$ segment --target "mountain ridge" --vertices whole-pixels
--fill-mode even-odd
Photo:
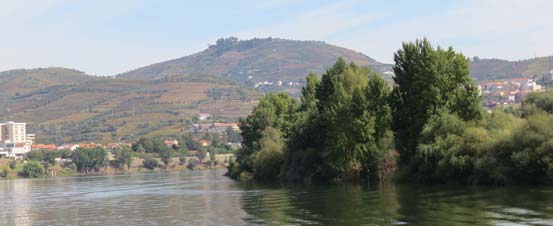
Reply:
[[[241,40],[231,37],[217,40],[216,44],[210,46],[205,50],[186,56],[149,65],[117,75],[118,76],[145,79],[154,79],[169,75],[182,74],[207,74],[225,77],[238,82],[273,80],[302,81],[309,72],[322,73],[340,57],[344,58],[349,62],[354,62],[359,65],[371,67],[377,71],[382,72],[390,69],[389,65],[380,63],[364,54],[320,41],[303,41],[273,38],[256,38],[248,40]]]
[[[158,134],[173,134],[179,132],[199,113],[209,113],[222,120],[234,120],[249,113],[256,99],[262,94],[252,88],[259,80],[303,82],[308,73],[313,72],[321,74],[340,57],[363,66],[368,66],[384,75],[387,80],[391,81],[391,65],[381,63],[359,52],[317,41],[299,41],[269,38],[240,41],[234,38],[219,40],[205,50],[188,56],[157,63],[134,70],[137,76],[129,72],[112,77],[93,76],[79,70],[60,67],[6,70],[0,73],[0,120],[27,121],[30,126],[29,131],[42,135],[36,138],[41,142],[78,142],[83,141],[105,142],[136,139],[140,136]],[[472,58],[470,62],[471,74],[477,81],[540,75],[549,71],[553,65],[553,56],[516,61]],[[300,86],[295,85],[275,91],[299,92]],[[181,68],[183,59],[186,68]]]

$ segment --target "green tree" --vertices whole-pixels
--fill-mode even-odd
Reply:
[[[27,177],[32,177],[30,178],[36,177],[40,177],[44,175],[45,173],[45,169],[43,165],[35,161],[29,161],[23,165],[23,168],[21,172],[22,176]]]
[[[55,159],[61,157],[61,153],[57,151],[43,151],[44,155],[44,161],[48,162],[51,165],[57,164],[56,163]]]
[[[553,91],[549,90],[549,91],[538,93],[537,92],[529,93],[527,97],[524,102],[524,104],[529,105],[533,105],[549,113],[549,114],[553,114]]]
[[[105,166],[106,161],[107,157],[107,153],[103,148],[99,147],[94,147],[89,151],[90,159],[91,160],[90,163],[89,168],[94,170],[98,172],[99,168]]]
[[[260,150],[259,141],[262,137],[262,132],[268,127],[272,127],[281,131],[282,134],[287,134],[292,125],[292,119],[299,106],[297,101],[295,99],[284,93],[272,94],[274,93],[270,93],[259,100],[259,103],[254,108],[251,115],[245,119],[241,119],[240,122],[241,135],[243,139],[242,143],[242,147],[237,154],[237,161],[240,166],[236,168],[240,171],[253,172],[252,154]],[[240,172],[233,174],[235,175],[240,175]]]
[[[422,130],[429,119],[441,109],[447,112],[457,114],[462,120],[471,120],[480,118],[479,99],[474,85],[469,75],[469,59],[450,48],[446,50],[440,48],[434,49],[427,39],[402,44],[403,48],[394,54],[394,71],[395,75],[394,80],[395,84],[392,94],[392,125],[395,135],[395,144],[400,154],[400,165],[407,165],[415,154]]]
[[[385,158],[388,152],[393,151],[393,136],[391,130],[391,109],[388,103],[391,90],[385,81],[379,76],[375,74],[370,74],[367,86],[362,93],[360,90],[354,92],[352,108],[352,117],[353,123],[352,132],[353,146],[358,156],[356,158],[360,162],[361,168],[361,178],[372,181],[376,181],[385,176]]]
[[[92,171],[98,171],[101,167],[105,166],[107,156],[107,152],[103,148],[99,147],[95,147],[90,149],[82,148],[77,148],[73,153],[71,157],[76,166],[78,171],[81,172],[88,173]]]
[[[90,164],[90,157],[87,150],[83,148],[78,148],[73,151],[72,158],[73,163],[75,164],[78,171],[81,172],[86,172],[88,171],[88,167]]]
[[[260,150],[254,153],[252,157],[254,171],[254,175],[257,179],[268,180],[277,179],[280,174],[280,169],[284,159],[284,152],[285,144],[281,132],[277,129],[271,127],[267,127],[262,133],[262,137],[259,142],[260,144]]]
[[[150,138],[142,137],[142,139],[141,137],[137,143],[140,144],[145,151],[146,152],[154,152],[154,145],[151,139]],[[138,149],[138,147],[136,148]],[[140,150],[136,150],[138,151]]]
[[[43,155],[43,151],[41,150],[31,150],[31,151],[27,153],[27,159],[37,161],[43,161],[44,157]]]
[[[143,164],[144,167],[151,170],[156,169],[154,168],[158,167],[158,161],[154,159],[148,158],[146,159],[144,159]]]
[[[353,98],[355,93],[364,100],[363,90],[367,85],[367,76],[369,72],[368,68],[361,68],[352,63],[348,65],[341,57],[333,67],[323,74],[321,84],[317,92],[318,100],[317,107],[319,116],[318,121],[318,130],[322,137],[318,146],[322,153],[323,159],[328,168],[323,174],[328,178],[339,177],[343,174],[348,175],[355,174],[360,165],[361,149],[356,148],[355,131],[361,124],[356,124],[356,120],[360,117],[369,116],[363,114],[365,113],[361,107],[357,112],[354,105],[359,103],[355,103]],[[369,118],[362,122],[370,124],[361,126],[365,128],[372,129],[374,123]]]
[[[13,170],[14,169],[16,168],[17,164],[18,163],[14,160],[12,161],[10,161],[9,166],[9,168]]]
[[[116,160],[117,166],[120,168],[124,168],[122,167],[127,166],[127,170],[129,170],[131,166],[132,162],[132,151],[129,147],[122,145],[115,148],[114,153]]]
[[[168,167],[171,160],[172,154],[171,155],[171,150],[165,146],[165,148],[162,148],[159,153],[161,159],[164,164],[165,169],[166,168]]]
[[[71,154],[72,154],[71,150],[67,149],[62,149],[57,151],[59,154],[60,158],[64,159],[68,159],[71,158]]]
[[[317,105],[317,87],[319,86],[320,82],[316,74],[312,73],[310,73],[306,78],[306,85],[302,88],[301,105],[300,107],[302,111],[308,111],[314,109]]]

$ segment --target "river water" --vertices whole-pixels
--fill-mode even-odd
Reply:
[[[460,187],[400,185],[379,186],[374,188],[352,184],[297,186],[287,186],[252,183],[238,183],[223,176],[225,170],[213,171],[198,171],[161,172],[126,175],[71,177],[48,179],[24,179],[0,181],[0,224],[5,225],[553,225],[553,187]]]

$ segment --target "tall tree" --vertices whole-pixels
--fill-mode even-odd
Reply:
[[[240,124],[241,134],[243,138],[242,144],[242,148],[238,153],[237,160],[240,165],[240,170],[243,171],[253,172],[252,154],[260,150],[259,140],[263,137],[262,133],[267,127],[271,127],[280,130],[283,135],[289,134],[288,132],[291,128],[293,114],[297,111],[298,107],[297,100],[284,93],[275,94],[271,93],[260,99],[258,105],[253,109],[252,114],[245,119],[240,119]]]
[[[117,160],[116,162],[117,162],[118,167],[122,168],[125,166],[127,166],[127,170],[130,170],[130,167],[132,163],[132,151],[129,147],[122,145],[115,148],[114,153]]]
[[[393,120],[392,124],[395,135],[396,146],[400,153],[400,164],[405,165],[410,161],[416,150],[422,129],[430,117],[436,114],[441,108],[450,113],[456,114],[464,120],[472,120],[480,117],[479,100],[477,91],[469,75],[469,59],[450,48],[446,50],[440,48],[434,49],[427,39],[414,42],[404,43],[402,48],[394,54],[394,78],[395,86],[392,93],[392,108]]]
[[[303,111],[307,111],[312,109],[316,107],[317,101],[317,88],[320,84],[320,80],[318,79],[316,74],[312,73],[311,73],[307,76],[306,81],[306,85],[302,88],[301,105],[300,110]]]

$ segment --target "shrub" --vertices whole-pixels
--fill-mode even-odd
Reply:
[[[195,159],[190,159],[190,160],[187,166],[188,169],[192,169],[196,168],[199,164],[200,162]]]
[[[14,160],[15,161],[11,161],[9,164],[10,169],[12,169],[12,170],[16,168],[16,161]]]
[[[44,175],[45,171],[45,169],[43,165],[35,161],[31,161],[23,165],[23,169],[21,173],[23,177],[31,177],[31,178],[35,177],[39,177]]]
[[[158,161],[154,159],[145,159],[143,163],[143,166],[148,169],[152,170],[156,168],[157,166],[158,168]]]

